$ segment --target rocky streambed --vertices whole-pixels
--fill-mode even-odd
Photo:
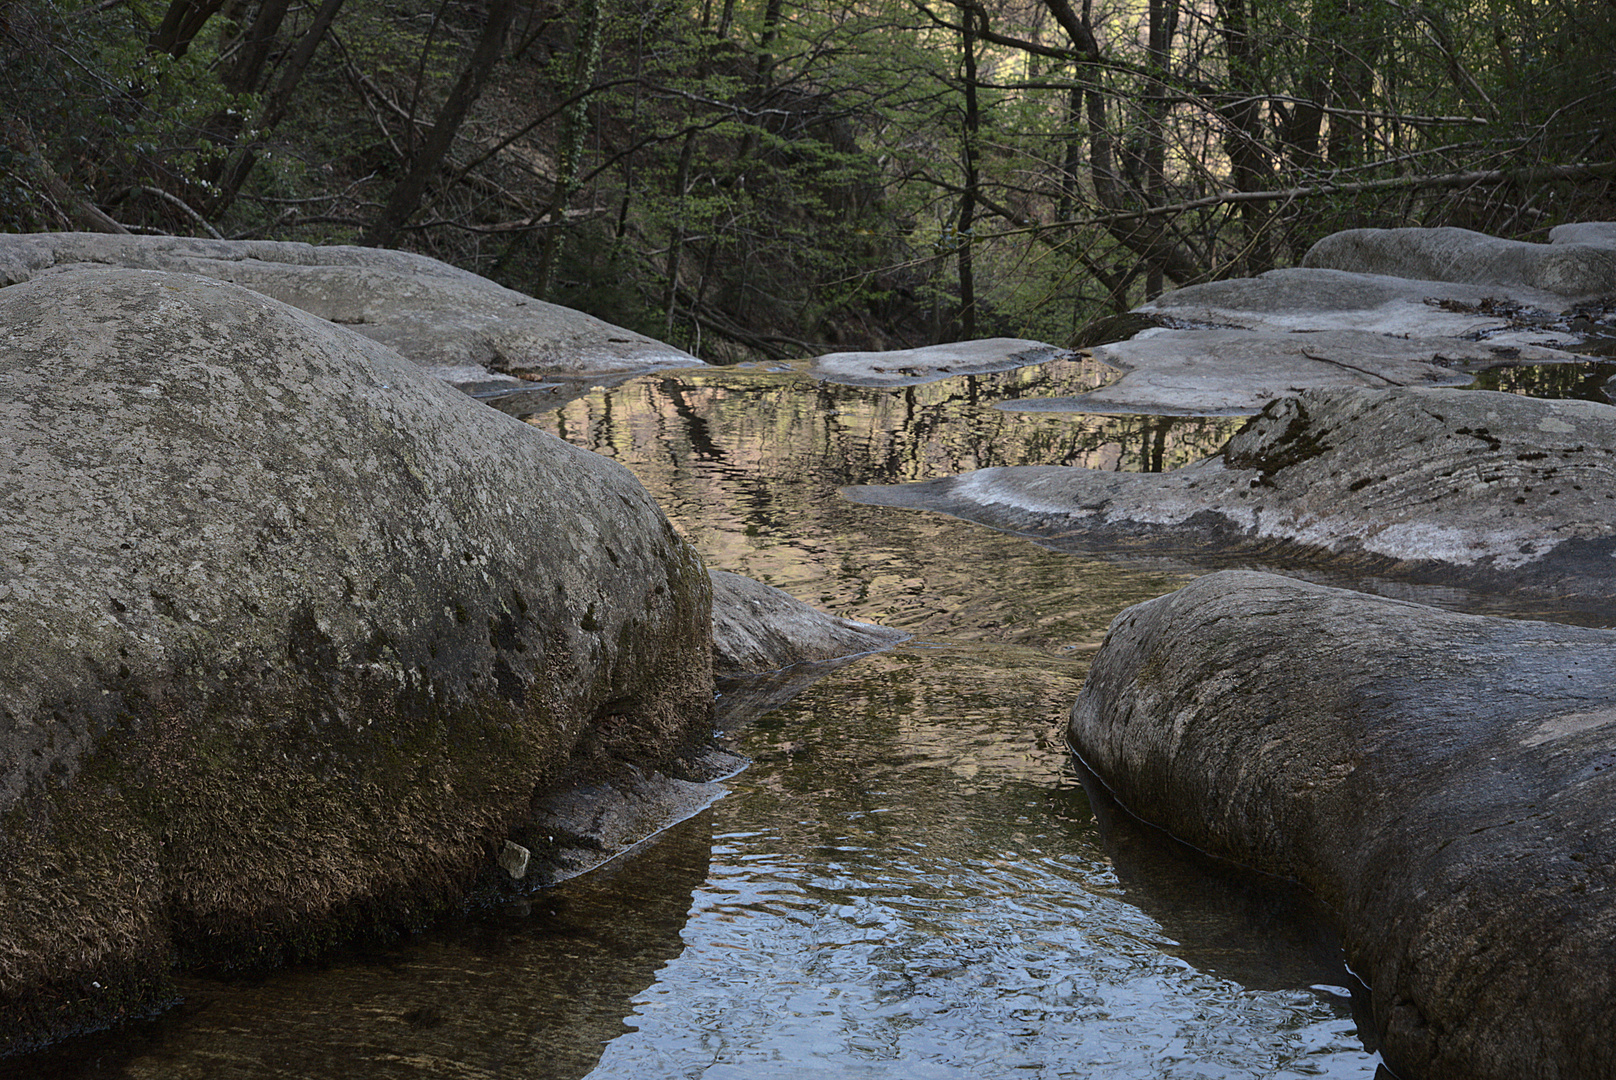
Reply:
[[[1198,848],[1304,884],[1334,913],[1349,965],[1372,987],[1372,1036],[1391,1070],[1409,1078],[1593,1077],[1616,1073],[1616,1040],[1603,1020],[1616,1006],[1611,930],[1616,924],[1616,838],[1607,770],[1616,759],[1615,631],[1474,617],[1267,574],[1221,572],[1118,616],[1098,654],[1068,727],[1074,749],[1128,809]],[[1096,352],[1132,370],[1112,386],[1059,404],[1063,408],[1261,409],[1214,457],[1156,476],[1053,467],[995,468],[915,485],[847,488],[859,503],[939,510],[1069,549],[1166,551],[1204,566],[1254,565],[1467,608],[1498,601],[1539,616],[1610,626],[1615,615],[1616,407],[1442,388],[1465,363],[1513,362],[1568,343],[1484,327],[1510,301],[1558,311],[1616,294],[1616,225],[1559,228],[1543,246],[1450,230],[1368,230],[1326,238],[1298,269],[1186,289],[1159,298],[1146,311],[1220,323],[1214,330],[1155,330]]]
[[[1371,988],[1359,1027],[1386,1066],[1406,1077],[1602,1076],[1612,1068],[1610,963],[1609,686],[1610,406],[1455,389],[1473,370],[1562,360],[1578,335],[1499,323],[1501,298],[1555,315],[1616,291],[1616,227],[1591,225],[1527,246],[1441,229],[1331,238],[1300,269],[1169,293],[1143,313],[1162,325],[1079,360],[1035,341],[821,358],[798,373],[649,377],[642,385],[690,430],[675,457],[631,450],[659,421],[631,421],[635,384],[560,408],[581,368],[543,351],[557,324],[624,354],[599,364],[604,382],[642,372],[658,347],[548,309],[549,331],[525,321],[523,297],[387,254],[136,238],[5,238],[7,505],[0,627],[6,637],[0,984],[11,1050],[148,1010],[172,995],[174,962],[240,968],[418,921],[476,892],[509,897],[577,872],[714,798],[712,780],[740,764],[711,743],[713,675],[788,668],[718,702],[750,717],[797,694],[836,658],[890,645],[908,632],[1043,642],[1044,658],[1014,671],[1061,670],[1061,649],[1098,650],[1066,727],[1073,746],[1127,809],[1218,856],[1299,882],[1339,930],[1347,961]],[[1198,1060],[1248,1067],[1197,1037],[1187,1057],[1121,1048],[1082,943],[1023,910],[1025,893],[1103,895],[1106,883],[1043,874],[1061,841],[1019,810],[1005,833],[950,802],[933,810],[1024,854],[915,861],[982,898],[996,931],[982,938],[952,904],[939,940],[914,917],[921,877],[897,900],[824,874],[882,875],[883,856],[813,855],[817,876],[775,870],[770,889],[841,896],[812,919],[870,973],[812,1000],[852,1041],[823,1068],[880,1060],[877,1070],[1089,1067],[1175,1077]],[[1058,586],[1043,568],[992,618],[950,610],[870,569],[812,598],[895,631],[817,614],[759,583],[708,572],[654,503],[672,507],[709,560],[787,585],[806,579],[744,553],[777,527],[810,534],[813,560],[847,561],[833,488],[845,483],[868,524],[901,507],[939,510],[1066,550],[1050,567],[1147,559],[1151,596],[1204,569],[1263,567],[1202,578],[1058,649],[1045,636],[1109,585]],[[748,499],[733,533],[702,524],[730,507],[682,490],[688,476],[727,475],[771,440],[836,463],[798,486],[820,529]],[[1000,772],[1008,728],[991,728],[970,753],[898,755],[888,769],[934,758],[955,785]],[[1091,801],[1141,902],[1172,857],[1127,839],[1097,790]],[[831,784],[798,812],[854,801],[824,852],[864,851],[877,805]],[[953,531],[936,563],[981,580],[1021,558]],[[600,1075],[631,1075],[688,1037],[641,1017],[658,1036],[607,1053]],[[959,432],[934,424],[930,387],[943,399],[1008,398]],[[1060,433],[1060,409],[1115,418],[1128,450]],[[410,310],[469,304],[477,319],[429,340]],[[815,1046],[764,1019],[735,1068],[761,1068],[768,1045]],[[657,498],[624,470],[531,430],[536,425],[636,464]],[[1233,438],[1188,432],[1216,414],[1257,414]],[[891,955],[858,947],[866,916],[905,943]],[[878,1015],[892,1055],[868,1059],[854,1031]],[[360,311],[352,277],[389,294],[392,314]],[[812,752],[812,735],[755,745],[787,762]],[[692,1022],[722,1044],[735,999]],[[1068,1047],[1005,1027],[1038,1012]],[[1478,617],[1455,607],[1593,624],[1586,628]],[[729,401],[749,420],[728,434],[706,415]],[[955,1041],[945,1018],[963,1003],[977,1025]],[[1018,986],[1011,1011],[984,1007],[994,986]],[[777,958],[832,946],[784,936]],[[1004,952],[1008,940],[1050,942],[1047,956]],[[441,342],[408,360],[389,347],[415,338]],[[884,567],[913,537],[860,555]],[[1174,926],[1205,896],[1160,908]],[[856,725],[844,745],[880,755]],[[431,376],[492,396],[481,406]],[[1188,944],[1193,969],[1223,964]]]

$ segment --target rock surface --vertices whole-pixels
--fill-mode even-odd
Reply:
[[[683,351],[574,310],[542,302],[435,259],[394,250],[267,241],[224,241],[175,237],[48,233],[0,236],[0,287],[65,270],[102,266],[194,273],[241,285],[386,344],[441,379],[470,388],[517,387],[536,379],[626,377],[653,369],[696,365],[701,362]]]
[[[719,677],[770,673],[797,665],[830,661],[887,648],[911,636],[903,631],[845,619],[816,610],[780,590],[733,573],[712,570],[714,669]]]
[[[1616,632],[1463,615],[1252,573],[1226,571],[1125,611],[1114,622],[1071,715],[1070,736],[1078,752],[1129,809],[1203,850],[1303,883],[1337,914],[1349,964],[1372,988],[1372,1018],[1386,1063],[1407,1080],[1569,1080],[1616,1075],[1616,869]]]
[[[375,342],[234,285],[189,275],[106,269],[57,272],[0,291],[0,1014],[0,1048],[12,1048],[149,1009],[164,998],[170,963],[243,965],[313,953],[346,936],[420,917],[455,900],[530,810],[531,797],[628,767],[670,769],[711,734],[710,590],[702,565],[627,470],[477,404]]]
[[[1329,268],[1305,267],[1270,271],[1255,278],[1221,280],[1171,291],[1138,309],[1160,317],[1232,328],[1285,333],[1348,330],[1421,337],[1484,338],[1488,344],[1501,346],[1575,344],[1571,334],[1560,338],[1541,330],[1512,330],[1505,311],[1515,305],[1554,313],[1569,307],[1567,299],[1550,291],[1425,280]]]
[[[728,731],[784,703],[842,664],[866,653],[890,648],[910,634],[821,612],[770,586],[733,573],[711,570],[713,665],[719,691],[712,720],[715,730]],[[530,856],[516,891],[548,886],[592,869],[638,845],[652,835],[703,810],[727,792],[716,782],[740,771],[748,760],[714,746],[689,752],[660,768],[622,768],[603,778],[540,797],[527,818],[513,827],[510,834]]]
[[[1257,333],[1232,329],[1162,330],[1093,349],[1094,358],[1127,372],[1120,379],[1084,396],[1018,399],[999,405],[1009,411],[1052,411],[1138,413],[1157,415],[1236,415],[1257,413],[1267,402],[1308,389],[1349,386],[1464,386],[1473,381],[1473,375],[1455,369],[1473,365],[1567,358],[1555,350],[1497,346],[1445,338],[1394,337],[1363,331],[1339,330],[1310,333]]]
[[[1553,229],[1548,244],[1509,240],[1454,227],[1347,230],[1321,239],[1304,255],[1303,266],[1435,281],[1458,282],[1490,287],[1542,290],[1571,301],[1596,299],[1616,295],[1616,227],[1611,223],[1585,223]]]
[[[1064,547],[1132,550],[1169,549],[1205,566],[1233,557],[1275,566],[1333,566],[1350,578],[1380,575],[1545,598],[1578,610],[1608,612],[1616,602],[1616,442],[1616,407],[1574,400],[1548,401],[1482,391],[1389,389],[1311,391],[1272,403],[1232,438],[1220,455],[1164,474],[1115,473],[1055,466],[998,467],[919,484],[843,488],[853,502],[936,510]]]
[[[1136,309],[1135,317],[1159,325],[1093,349],[1093,357],[1126,373],[1097,393],[1045,402],[1026,400],[1004,406],[1019,411],[1139,412],[1160,415],[1207,415],[1254,412],[1269,400],[1308,388],[1348,385],[1442,385],[1488,367],[1584,361],[1609,333],[1572,310],[1579,302],[1616,296],[1616,223],[1588,223],[1554,229],[1550,244],[1528,244],[1455,229],[1356,230],[1324,238],[1309,252],[1302,267],[1274,270],[1252,278],[1216,281],[1171,291]]]
[[[998,372],[1039,364],[1067,355],[1066,351],[1044,343],[1024,339],[992,338],[942,344],[913,349],[876,352],[846,352],[821,355],[812,361],[807,370],[814,377],[839,384],[859,386],[897,386],[914,385],[959,375]]]

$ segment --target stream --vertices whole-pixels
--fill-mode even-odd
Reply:
[[[498,404],[534,425],[628,465],[712,567],[743,573],[841,615],[902,628],[916,636],[898,649],[835,666],[784,705],[763,712],[756,686],[729,685],[719,702],[723,742],[753,760],[715,804],[602,868],[507,908],[473,911],[388,946],[250,980],[183,979],[183,1001],[156,1018],[7,1064],[6,1077],[255,1078],[510,1078],[514,1080],[936,1078],[1372,1078],[1379,1064],[1354,1023],[1353,982],[1325,922],[1302,895],[1187,851],[1121,813],[1070,759],[1061,726],[1108,623],[1121,608],[1174,589],[1192,574],[1184,565],[1061,553],[940,515],[853,505],[837,496],[840,485],[921,480],[994,465],[1066,464],[1105,469],[1166,470],[1215,452],[1242,419],[1014,413],[992,407],[1010,397],[1078,394],[1099,386],[1103,369],[1078,360],[888,390],[827,385],[786,366],[661,373],[575,396],[541,385]]]

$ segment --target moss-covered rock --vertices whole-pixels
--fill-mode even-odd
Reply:
[[[60,272],[0,291],[0,799],[0,1053],[156,1006],[172,963],[238,966],[315,953],[335,940],[421,918],[458,899],[536,795],[630,762],[656,767],[711,730],[710,586],[701,564],[627,470],[477,404],[379,344],[242,288],[194,276],[130,270]]]

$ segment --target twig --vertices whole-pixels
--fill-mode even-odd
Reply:
[[[226,238],[220,233],[197,211],[175,195],[157,188],[137,185],[129,188],[126,194],[150,194],[168,202],[184,212],[210,233],[213,238],[222,240]]]

